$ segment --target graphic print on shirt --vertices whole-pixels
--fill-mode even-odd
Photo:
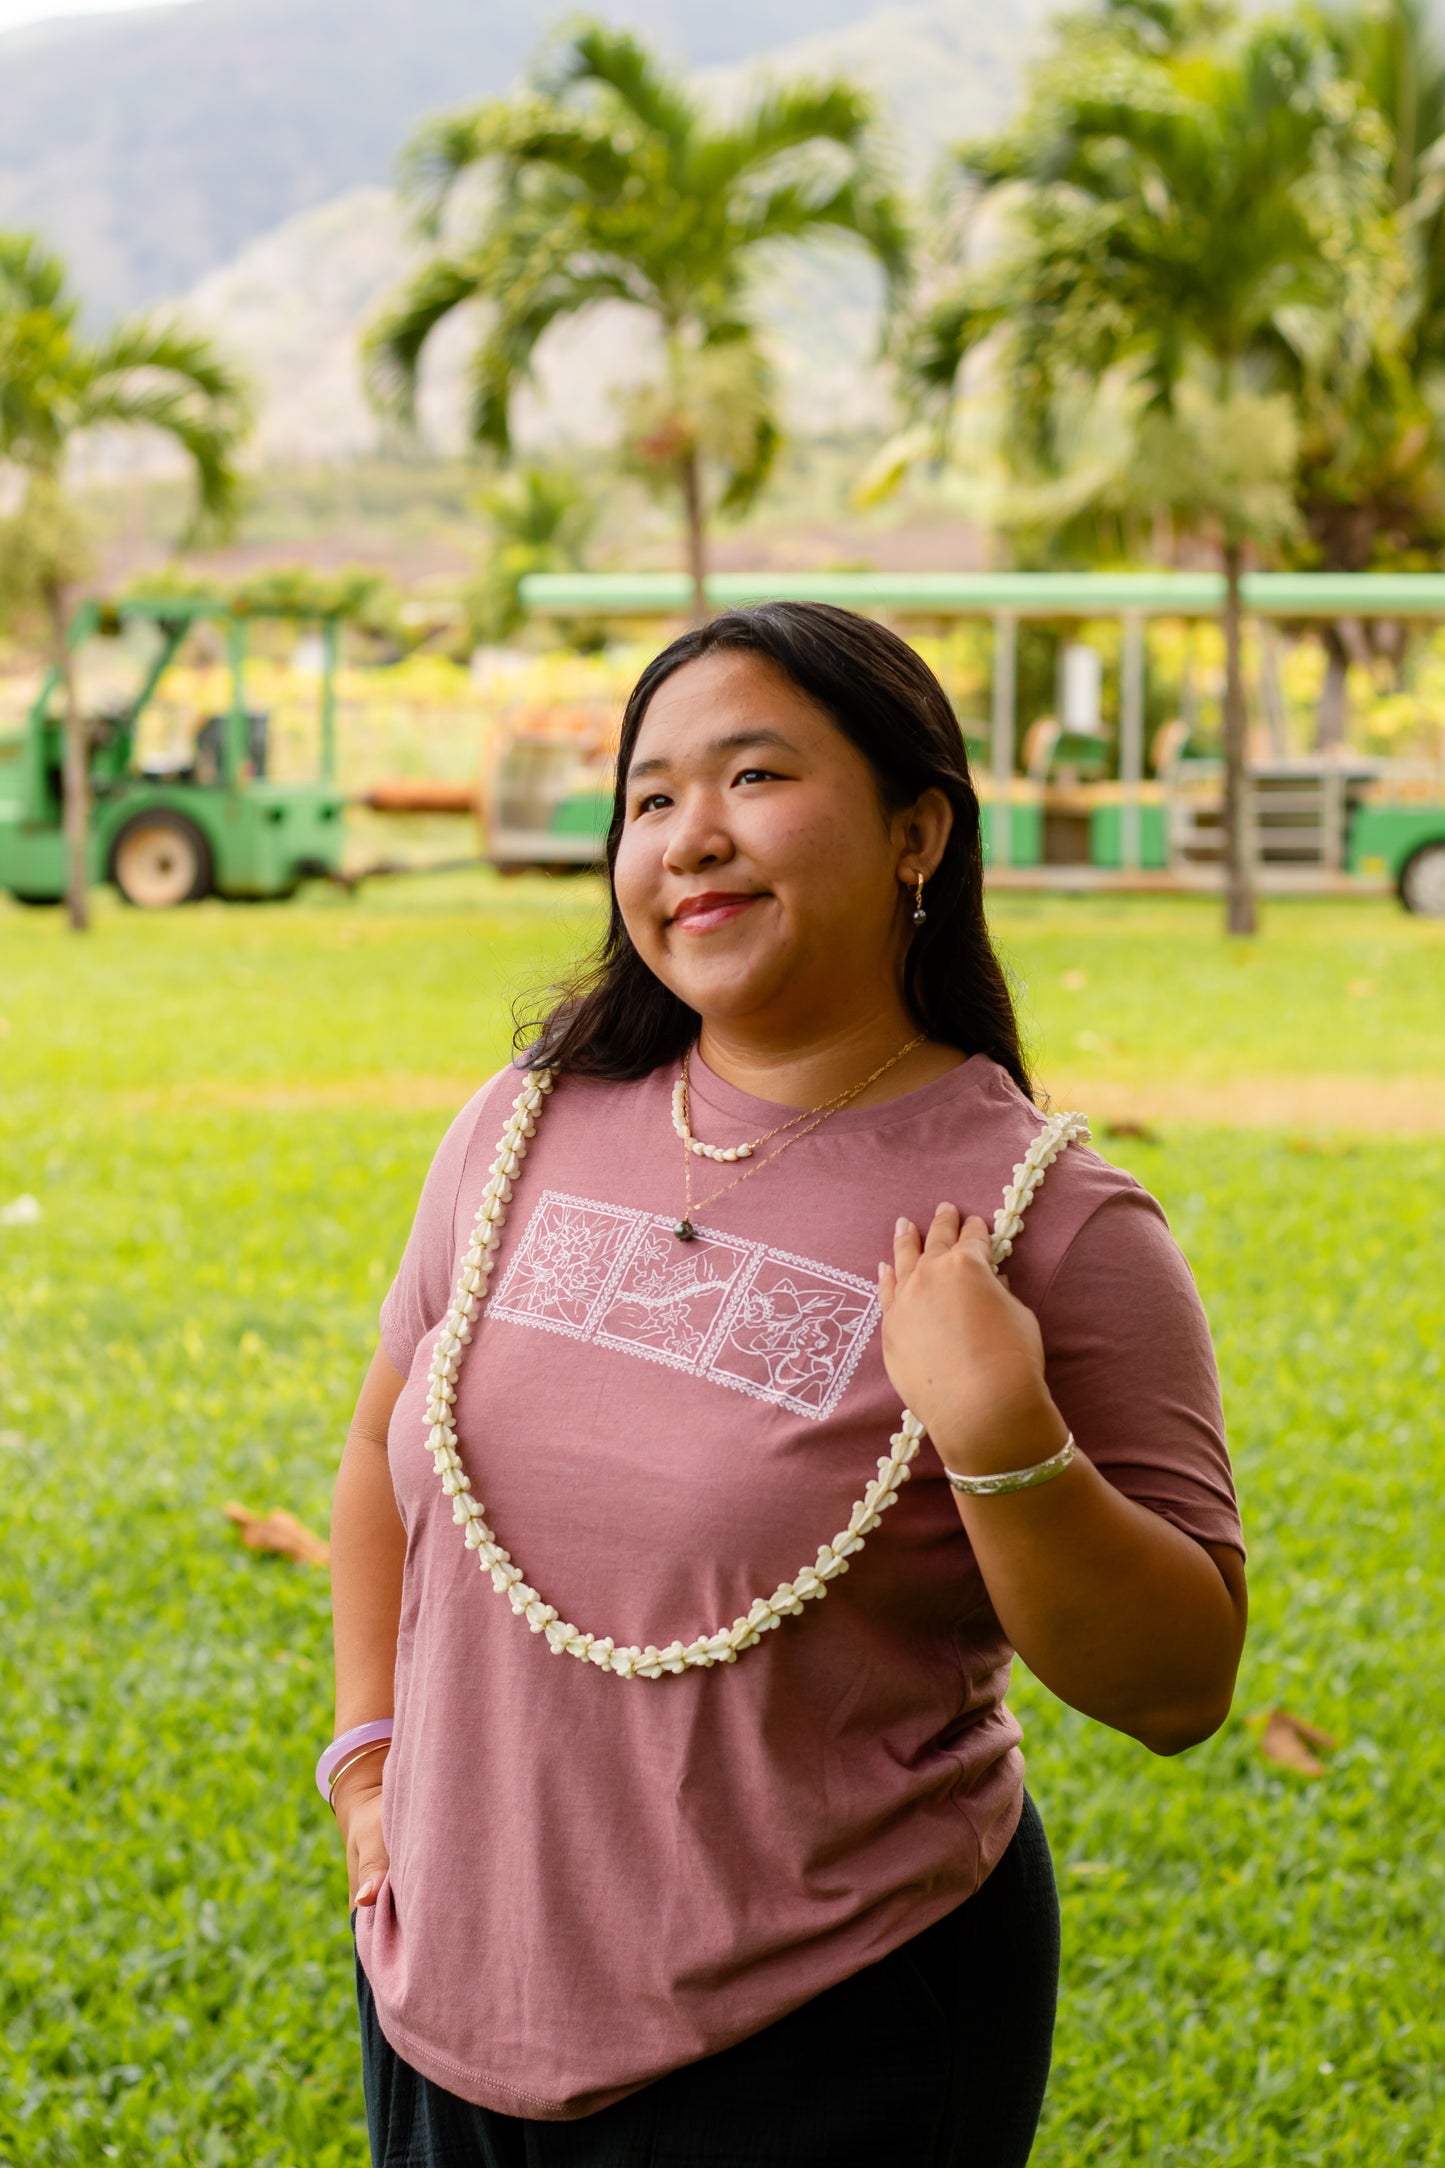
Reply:
[[[521,1233],[515,1253],[489,1306],[494,1315],[668,1365],[820,1420],[834,1410],[879,1319],[872,1283],[828,1265],[702,1227],[684,1249],[664,1217],[549,1190],[543,1193]]]

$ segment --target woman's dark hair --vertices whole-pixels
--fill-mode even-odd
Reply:
[[[872,766],[888,814],[913,803],[930,787],[945,793],[955,817],[943,858],[927,884],[927,920],[914,934],[906,955],[903,995],[921,1031],[967,1054],[982,1052],[1000,1064],[1027,1095],[1031,1090],[1008,984],[988,934],[984,911],[979,807],[959,726],[944,689],[914,649],[891,631],[852,612],[819,603],[777,602],[723,614],[673,640],[644,670],[627,703],[620,736],[614,805],[605,844],[610,881],[624,824],[629,765],[650,700],[667,678],[699,657],[725,651],[752,653],[768,661],[823,710]],[[531,1064],[614,1081],[633,1080],[679,1057],[697,1033],[700,1018],[654,975],[631,943],[613,891],[606,934],[541,1020],[519,1024],[516,1043]]]

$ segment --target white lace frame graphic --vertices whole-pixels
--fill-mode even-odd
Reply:
[[[549,1189],[540,1196],[489,1306],[496,1317],[659,1363],[780,1406],[811,1420],[824,1421],[836,1408],[880,1320],[875,1285],[856,1275],[785,1250],[702,1226],[686,1247],[677,1244],[667,1217]]]

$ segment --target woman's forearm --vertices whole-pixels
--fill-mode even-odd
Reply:
[[[1205,1547],[1146,1508],[1123,1496],[1080,1453],[1062,1475],[1037,1488],[982,1498],[955,1495],[993,1606],[1010,1641],[1034,1673],[1061,1699],[1162,1753],[1178,1752],[1213,1733],[1228,1712],[1245,1631],[1244,1578],[1238,1555],[1223,1546]]]
[[[989,1595],[1004,1631],[1029,1666],[1061,1699],[1162,1753],[1176,1752],[1210,1735],[1228,1712],[1245,1630],[1245,1584],[1239,1555],[1221,1544],[1207,1548],[1114,1489],[1080,1453],[1062,1473],[1035,1487],[983,1497],[955,1493]],[[924,1425],[945,1466],[958,1477],[990,1477],[1034,1465],[1057,1453],[1067,1437],[1067,1423],[1048,1390],[1040,1324],[994,1273],[988,1225],[940,1204],[925,1241],[914,1224],[899,1220],[893,1262],[880,1266],[884,1356],[892,1381]]]
[[[386,1438],[391,1412],[404,1381],[380,1350],[368,1370],[342,1456],[334,1496],[331,1532],[337,1733],[392,1712],[394,1667],[400,1610],[405,1539],[394,1496],[387,1459]]]

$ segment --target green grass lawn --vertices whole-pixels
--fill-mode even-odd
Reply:
[[[330,1725],[325,1577],[241,1552],[220,1510],[233,1496],[324,1524],[337,1448],[424,1167],[450,1110],[505,1054],[510,996],[562,967],[596,905],[588,883],[490,882],[478,875],[264,909],[213,906],[154,919],[104,908],[88,942],[68,938],[54,914],[0,909],[0,1201],[36,1196],[39,1223],[0,1227],[0,1412],[4,1721],[0,1729],[0,2161],[11,2167],[359,2168],[364,2161],[342,1866],[309,1772]],[[1101,1140],[1160,1195],[1199,1275],[1219,1344],[1250,1542],[1255,1615],[1236,1716],[1213,1742],[1165,1763],[1018,1684],[1033,1787],[1051,1829],[1065,1905],[1066,1985],[1039,2168],[1134,2162],[1196,2168],[1445,2163],[1445,1848],[1441,1848],[1445,1277],[1445,932],[1371,903],[1273,908],[1264,940],[1237,960],[1205,903],[1011,899],[997,914],[1045,1083],[1160,1094],[1155,1139]],[[1315,1784],[1264,1763],[1246,1717],[1279,1701],[1327,1726],[1342,1744]],[[1353,1121],[1259,1124],[1250,1079],[1336,1078]],[[1441,1111],[1404,1142],[1383,1131],[1371,1093],[1387,1085]],[[1186,1125],[1168,1114],[1183,1084],[1214,1095],[1218,1118]]]

